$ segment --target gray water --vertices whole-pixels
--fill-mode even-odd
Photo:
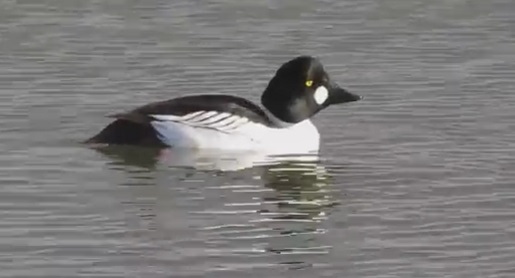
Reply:
[[[240,1],[232,0],[192,1],[0,0],[0,277],[461,277],[515,277],[515,5],[512,0],[358,1]],[[365,97],[363,101],[325,110],[313,118],[322,135],[320,161],[259,166],[230,171],[177,166],[152,149],[116,148],[100,152],[79,143],[109,123],[108,114],[124,111],[149,102],[198,93],[228,93],[256,100],[279,65],[302,53],[319,57],[334,80],[349,90]]]

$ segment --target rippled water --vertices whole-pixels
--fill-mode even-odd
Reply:
[[[493,277],[515,276],[515,6],[511,0],[359,1],[160,1],[4,0],[0,2],[0,170],[0,277],[185,277]],[[363,101],[322,111],[314,120],[323,136],[320,161],[274,164],[223,172],[200,158],[197,169],[174,164],[177,154],[130,148],[111,148],[100,153],[79,144],[110,121],[104,116],[153,101],[194,93],[230,93],[256,100],[278,65],[300,54],[318,55],[337,83],[365,97]]]

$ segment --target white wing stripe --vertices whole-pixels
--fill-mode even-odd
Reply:
[[[163,121],[180,121],[181,119],[181,117],[173,115],[149,115],[152,117],[158,120]]]
[[[221,121],[212,123],[204,123],[204,122],[198,125],[198,126],[202,126],[204,127],[217,129],[222,131],[226,131],[233,130],[242,126],[242,122],[241,120],[242,118],[238,116],[231,116]]]
[[[232,114],[225,112],[219,113],[221,112],[211,111],[208,112],[204,111],[198,111],[193,113],[187,114],[183,116],[167,115],[149,115],[159,121],[171,121],[180,123],[196,127],[217,129],[218,130],[228,132],[234,131],[250,122],[247,118]]]
[[[240,128],[249,122],[247,118],[238,117],[234,117],[234,121],[233,121],[226,125],[219,128],[220,129],[227,131],[233,131],[239,128]]]
[[[192,119],[190,119],[187,121],[196,122],[198,123],[210,118],[218,114],[218,112],[214,111],[208,111],[210,112],[206,112]]]
[[[240,117],[240,118],[236,120],[233,124],[233,125],[240,126],[245,124],[249,122],[250,121],[246,118]]]
[[[215,115],[207,119],[203,120],[200,122],[198,123],[205,124],[209,124],[214,123],[223,119],[231,116],[231,114],[224,112],[222,113],[217,113],[217,115]]]
[[[206,112],[207,111],[198,111],[196,112],[187,114],[182,116],[182,120],[186,120],[186,121],[194,118]]]
[[[232,115],[220,121],[216,122],[211,125],[214,127],[222,127],[227,126],[233,123],[239,119],[240,117],[238,116]]]

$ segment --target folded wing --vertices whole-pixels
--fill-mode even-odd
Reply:
[[[273,126],[272,122],[260,107],[245,99],[227,95],[197,95],[182,97],[165,101],[151,103],[127,112],[111,115],[115,120],[98,134],[85,142],[90,143],[153,145],[160,142],[159,137],[155,131],[155,122],[167,123],[171,122],[193,127],[216,130],[225,133],[231,133],[250,123]]]

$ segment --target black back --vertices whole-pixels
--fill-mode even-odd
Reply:
[[[112,115],[112,117],[118,118],[140,123],[149,122],[149,115],[170,115],[181,116],[199,111],[208,111],[225,112],[247,118],[251,121],[268,125],[273,124],[264,111],[257,105],[243,98],[227,95],[192,95],[159,102],[151,103],[140,107],[126,113]]]
[[[199,111],[210,111],[225,112],[247,118],[251,121],[263,124],[269,126],[274,126],[273,123],[261,108],[253,103],[243,98],[227,95],[194,95],[190,96],[181,97],[165,101],[151,103],[132,110],[128,112],[116,114],[109,116],[117,119],[92,138],[88,139],[86,143],[128,144],[147,145],[162,145],[150,123],[152,119],[149,115],[170,115],[181,116]]]

